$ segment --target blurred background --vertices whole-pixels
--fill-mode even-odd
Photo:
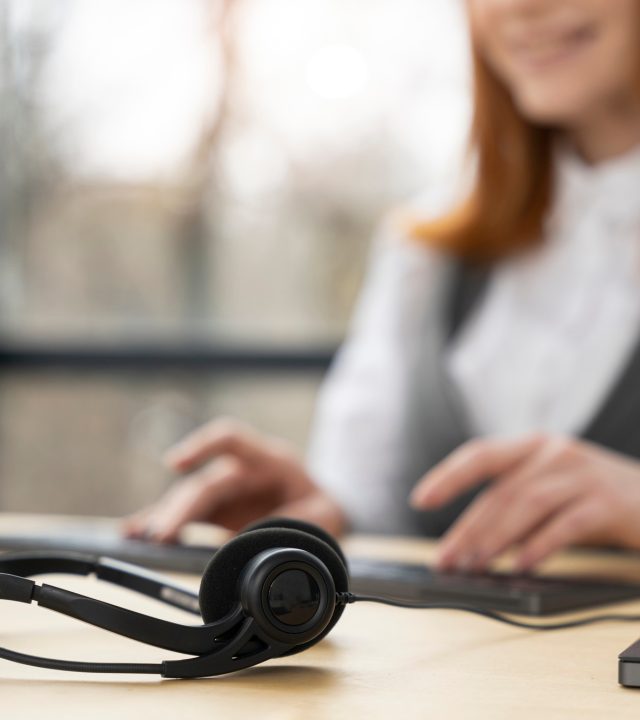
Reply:
[[[112,515],[128,512],[158,496],[170,480],[159,462],[163,451],[192,428],[215,415],[232,415],[293,441],[303,453],[317,389],[344,334],[363,274],[372,231],[385,212],[440,181],[462,157],[469,118],[468,50],[461,0],[0,0],[0,510]]]

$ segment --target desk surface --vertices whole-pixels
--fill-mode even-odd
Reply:
[[[366,604],[349,607],[328,638],[307,652],[219,678],[174,681],[145,676],[101,676],[53,672],[0,661],[0,685],[2,718],[41,719],[45,713],[56,720],[119,718],[235,718],[258,717],[262,719],[387,717],[396,712],[406,718],[519,718],[639,718],[640,692],[617,686],[617,654],[640,636],[640,625],[611,623],[549,633],[515,629],[475,616],[449,611],[411,611]],[[171,657],[171,653],[137,644],[36,607],[4,603],[0,617],[0,645],[22,652],[74,659],[131,662],[153,662]],[[640,580],[640,558],[601,553],[574,552],[560,555],[544,568],[552,572],[602,572],[623,578]],[[355,537],[344,542],[347,552],[409,560],[429,559],[434,549],[430,542],[401,539],[386,540]],[[55,583],[144,611],[158,612],[157,604],[91,579],[56,577]],[[0,530],[29,526],[41,530],[59,519],[0,515]],[[640,600],[612,606],[615,611],[640,613]],[[182,612],[161,608],[162,616],[185,620]],[[199,528],[198,541],[210,532],[212,542],[221,538],[212,530]],[[196,589],[198,578],[182,577],[183,582]]]

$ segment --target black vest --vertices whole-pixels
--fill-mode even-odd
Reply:
[[[487,285],[489,272],[452,263],[448,277],[444,283],[434,327],[427,332],[422,351],[416,359],[413,377],[425,379],[412,392],[405,427],[412,450],[402,469],[398,489],[403,496],[397,500],[405,503],[409,492],[422,475],[462,443],[470,439],[471,433],[466,424],[465,413],[454,388],[444,372],[443,359],[445,348],[480,299]],[[640,459],[640,331],[638,340],[626,366],[603,403],[580,436],[584,439],[623,454]],[[416,512],[407,507],[406,533],[438,537],[443,534],[483,487],[459,497],[449,505],[436,511]]]

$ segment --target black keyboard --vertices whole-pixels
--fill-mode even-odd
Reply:
[[[383,596],[391,599],[458,603],[519,614],[542,615],[594,606],[640,597],[640,585],[600,581],[596,579],[517,576],[506,574],[479,574],[441,573],[422,565],[356,557],[348,559],[352,592]],[[84,529],[57,531],[44,535],[24,534],[0,535],[0,549],[8,551],[23,551],[76,552],[109,557],[159,570],[201,574],[217,548],[208,546],[162,545],[145,541],[122,539],[113,530],[88,527]]]
[[[539,577],[501,573],[476,574],[435,571],[424,565],[355,558],[350,560],[351,584],[353,592],[387,597],[392,599],[440,602],[453,602],[512,613],[538,616],[579,609],[640,597],[640,585],[613,582],[583,577]]]

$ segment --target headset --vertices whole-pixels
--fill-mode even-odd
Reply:
[[[337,623],[347,605],[361,600],[411,608],[463,610],[526,629],[554,630],[608,620],[640,621],[639,615],[600,615],[564,623],[540,624],[522,622],[496,612],[461,604],[413,603],[372,596],[357,596],[350,592],[346,559],[335,538],[314,525],[291,519],[273,518],[251,525],[216,551],[204,572],[198,595],[143,569],[114,560],[76,554],[24,553],[0,555],[0,600],[32,603],[128,638],[192,657],[155,663],[104,663],[71,661],[28,655],[0,647],[0,659],[53,670],[101,673],[158,674],[165,678],[190,678],[222,675],[254,666],[268,659],[296,654],[321,641]],[[28,576],[53,573],[90,575],[200,616],[202,623],[195,625],[177,623],[157,618],[50,585],[34,583]]]

